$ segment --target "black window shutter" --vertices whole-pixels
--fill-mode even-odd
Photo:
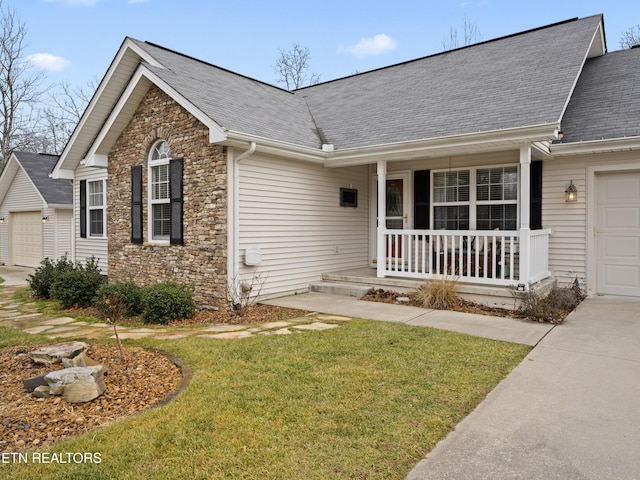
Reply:
[[[143,228],[142,195],[142,165],[131,167],[131,193],[132,197],[131,206],[131,242],[135,244],[143,244]]]
[[[87,180],[81,180],[79,185],[80,191],[80,238],[87,238]]]
[[[535,230],[542,229],[542,172],[543,162],[539,160],[531,162],[530,175],[530,229]]]
[[[179,245],[183,244],[183,158],[179,158],[170,160],[169,177],[170,180],[169,185],[171,210],[170,231],[170,244]]]
[[[430,229],[430,170],[420,170],[414,172],[414,229]]]

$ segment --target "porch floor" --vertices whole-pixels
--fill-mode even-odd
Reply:
[[[366,286],[377,289],[382,289],[405,293],[417,288],[426,281],[411,278],[391,277],[377,278],[377,269],[369,267],[351,269],[322,273],[322,282],[330,284],[348,284]],[[515,304],[511,289],[507,287],[479,285],[470,283],[458,282],[457,287],[458,294],[465,299],[488,305],[504,308],[514,308]],[[548,278],[531,286],[534,290],[547,291],[555,284],[555,280]]]

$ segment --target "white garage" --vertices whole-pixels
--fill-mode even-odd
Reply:
[[[38,267],[45,256],[54,261],[66,253],[72,254],[72,184],[65,180],[51,180],[49,174],[58,157],[54,156],[21,152],[13,152],[0,178],[0,263],[28,267]]]
[[[37,267],[43,257],[42,218],[42,214],[39,210],[32,212],[23,212],[11,214],[10,223],[11,249],[10,247],[11,256],[10,263],[18,266]]]
[[[640,297],[640,171],[621,171],[623,172],[602,173],[596,174],[596,219],[595,224],[596,258],[596,279],[597,293]]]

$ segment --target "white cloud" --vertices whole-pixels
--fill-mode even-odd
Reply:
[[[345,47],[340,46],[338,50],[340,52],[344,51],[358,56],[362,56],[375,55],[389,51],[393,51],[397,46],[397,41],[385,34],[378,34],[373,37],[361,39],[357,44]]]
[[[56,56],[52,54],[44,53],[37,53],[27,57],[27,61],[28,61],[37,67],[47,71],[54,72],[58,72],[70,66],[71,66],[72,62],[62,57]]]
[[[100,0],[42,0],[46,3],[59,3],[66,6],[73,7],[93,6],[97,4]]]

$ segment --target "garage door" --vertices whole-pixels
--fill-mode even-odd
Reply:
[[[640,296],[640,171],[600,174],[596,176],[596,259],[597,293],[619,295]]]
[[[13,213],[11,217],[11,240],[12,264],[21,266],[32,267],[38,267],[42,259],[43,254],[42,241],[42,213],[38,211],[36,212],[27,212]]]

